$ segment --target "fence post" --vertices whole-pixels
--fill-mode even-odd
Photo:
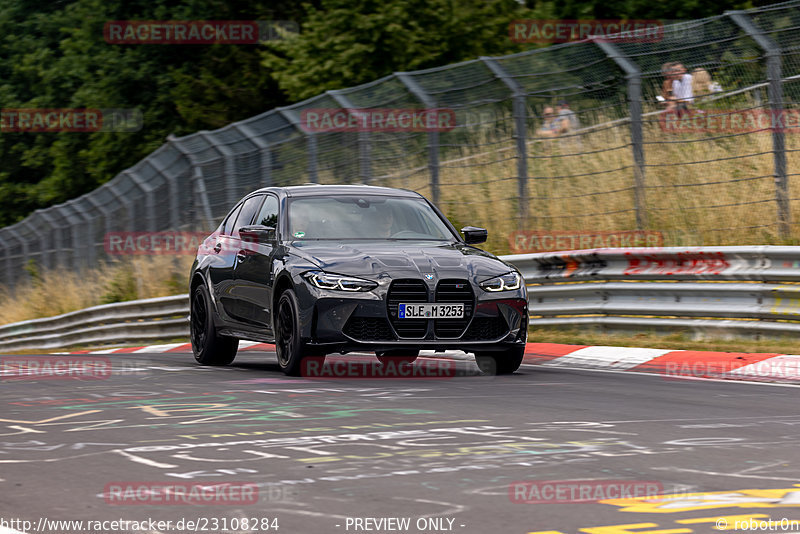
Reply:
[[[73,200],[55,206],[56,211],[61,215],[68,225],[70,235],[72,255],[72,268],[76,270],[80,269],[81,265],[86,259],[85,253],[82,249],[78,231],[78,220],[75,219],[78,211],[74,206],[75,201]],[[81,215],[80,220],[85,219]]]
[[[234,128],[244,134],[247,139],[256,145],[259,149],[261,161],[260,166],[263,178],[262,184],[265,188],[272,186],[272,164],[270,144],[250,128],[248,124],[244,122],[234,123]]]
[[[44,250],[47,242],[47,234],[41,231],[31,219],[30,215],[18,223],[22,226],[25,226],[37,239],[39,241],[40,253],[38,267],[41,269],[50,267],[46,263]]]
[[[133,231],[132,224],[133,226],[134,213],[131,201],[115,189],[115,180],[106,183],[109,190],[118,202],[124,206],[126,213],[126,222],[128,226],[125,231]]]
[[[428,164],[430,175],[432,195],[432,200],[434,204],[438,206],[440,194],[439,187],[439,132],[434,130],[428,133],[428,138],[429,160]],[[415,97],[428,109],[434,109],[437,105],[435,100],[429,95],[424,90],[409,73],[399,72],[394,75],[409,91]]]
[[[359,153],[358,155],[359,169],[359,173],[362,183],[367,184],[371,181],[372,176],[371,157],[371,146],[369,134],[365,129],[360,128],[357,133]],[[351,110],[358,109],[347,97],[337,90],[330,90],[325,92],[342,108],[349,114]]]
[[[237,193],[237,182],[235,174],[234,153],[230,148],[222,144],[217,143],[215,139],[206,131],[202,131],[197,134],[208,142],[209,145],[218,153],[222,155],[225,175],[225,187],[226,205],[233,207],[240,197]]]
[[[307,181],[313,183],[319,183],[318,174],[318,154],[316,133],[307,132],[303,129],[301,121],[295,110],[286,108],[278,108],[278,110],[284,118],[286,118],[298,131],[306,136],[308,151],[308,170],[309,176]]]
[[[88,238],[80,239],[77,233],[73,232],[73,240],[76,252],[82,247],[78,246],[81,242],[84,249],[85,253],[79,258],[76,254],[76,266],[82,260],[89,269],[95,262],[94,237],[94,217],[91,216],[89,211],[79,205],[81,197],[78,198],[67,202],[66,204],[71,207],[74,211],[86,224]]]
[[[47,208],[45,209],[38,210],[34,213],[39,213],[41,217],[49,225],[50,229],[47,267],[51,269],[62,266],[66,266],[66,262],[61,257],[61,245],[56,238],[57,232],[60,227],[58,221],[53,219],[52,208]]]
[[[523,87],[493,58],[484,56],[479,58],[512,92],[513,102],[514,132],[518,156],[517,162],[519,207],[519,229],[525,229],[528,216],[528,205],[529,201],[527,187],[528,177],[526,95]]]
[[[10,248],[7,242],[0,235],[0,247],[2,248],[6,266],[6,272],[5,277],[4,284],[10,287],[13,283],[13,270],[11,264],[10,252]],[[0,229],[0,233],[4,230]]]
[[[100,213],[103,219],[103,223],[104,233],[102,246],[105,251],[107,235],[111,232],[111,219],[104,205],[95,199],[93,195],[90,194],[85,196],[86,200],[90,203],[95,211]],[[93,234],[91,237],[91,245],[93,250],[97,250],[98,243],[95,241],[95,237]],[[96,258],[96,252],[95,253]]]
[[[165,179],[169,193],[169,215],[170,225],[173,230],[178,230],[181,224],[180,213],[181,209],[179,204],[180,194],[177,182],[175,176],[166,174],[166,168],[160,163],[156,157],[149,157],[148,161],[153,167]]]
[[[15,227],[17,227],[19,223],[18,223],[7,228],[7,230],[13,239],[19,243],[22,249],[21,252],[21,264],[19,268],[22,272],[26,272],[25,268],[27,265],[29,258],[29,250],[27,242],[16,232]]]
[[[138,175],[132,169],[128,169],[120,173],[129,177],[134,184],[143,192],[145,199],[146,227],[147,231],[154,232],[157,230],[156,223],[154,188]]]
[[[642,109],[641,72],[638,67],[613,44],[609,42],[605,42],[600,39],[591,39],[599,48],[625,72],[627,82],[630,118],[631,124],[631,136],[634,165],[634,194],[637,229],[642,230],[646,228],[647,222],[645,191],[645,160],[643,142]]]
[[[768,95],[772,117],[771,124],[775,125],[776,117],[784,117],[781,64],[781,50],[779,45],[767,35],[761,31],[743,11],[728,11],[724,13],[765,51],[768,85]],[[785,239],[790,236],[790,226],[791,220],[788,189],[787,164],[785,146],[785,135],[782,124],[782,120],[778,120],[779,127],[772,127],[773,152],[775,192],[777,207],[777,219],[780,237]]]
[[[214,222],[207,193],[203,171],[201,166],[197,164],[195,156],[182,146],[182,144],[174,134],[170,134],[167,138],[190,162],[194,170],[192,178],[194,196],[196,205],[202,210],[202,216],[205,220],[207,230],[211,231],[214,227]]]

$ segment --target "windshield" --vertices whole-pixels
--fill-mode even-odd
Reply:
[[[433,209],[424,200],[415,198],[397,198],[382,196],[354,195],[347,196],[296,198],[291,200],[288,208],[289,224],[289,235],[296,239],[327,239],[331,240],[360,239],[450,240],[457,239]]]

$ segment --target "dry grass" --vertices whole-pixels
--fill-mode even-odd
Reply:
[[[516,149],[509,139],[479,156],[468,146],[461,147],[461,153],[442,158],[440,173],[441,208],[456,225],[473,224],[487,227],[491,233],[486,249],[498,254],[509,253],[508,235],[514,230],[613,231],[637,229],[634,195],[633,159],[628,124],[623,124],[571,137],[531,140],[528,144],[528,219],[520,220]],[[711,134],[680,134],[663,132],[657,122],[645,123],[645,229],[663,232],[665,246],[703,245],[794,244],[796,239],[782,239],[779,234],[773,174],[772,138],[769,132],[730,135],[717,139]],[[429,174],[424,160],[407,164],[414,172],[400,171],[376,180],[376,184],[411,188],[430,196]],[[800,168],[800,142],[796,136],[786,135],[789,174]],[[790,199],[800,199],[800,183],[791,179]],[[800,201],[792,204],[792,221],[800,220]],[[492,140],[487,135],[478,135],[474,141],[478,145]]]
[[[457,227],[472,224],[489,228],[489,240],[484,248],[497,254],[509,253],[508,235],[515,230],[615,231],[636,229],[633,158],[628,124],[619,125],[554,139],[531,139],[528,143],[527,220],[520,219],[516,149],[508,135],[477,131],[461,147],[442,149],[440,166],[440,207]],[[781,239],[777,226],[771,135],[767,132],[714,138],[711,134],[679,134],[663,132],[657,123],[645,123],[645,201],[647,222],[644,228],[663,232],[665,246],[703,245],[796,244],[797,225],[793,225],[791,239]],[[185,293],[191,257],[149,256],[117,262],[78,274],[59,271],[42,273],[11,291],[0,289],[0,324],[53,315],[111,301]],[[432,197],[425,149],[418,156],[402,159],[402,168],[394,168],[375,178],[372,184],[409,188]],[[796,135],[786,135],[788,168],[790,175],[800,167],[800,141]],[[791,179],[790,199],[800,199],[800,181]],[[336,183],[340,179],[328,172],[320,172],[321,183]],[[800,201],[792,202],[792,220],[800,222]]]
[[[0,286],[0,325],[36,318],[52,316],[96,305],[122,301],[171,295],[188,292],[188,274],[194,257],[187,256],[139,256],[116,261],[78,273],[60,270],[38,272],[34,269],[29,270],[31,275],[27,281],[20,283],[12,290]]]

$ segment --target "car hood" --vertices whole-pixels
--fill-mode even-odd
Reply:
[[[321,269],[332,273],[365,277],[374,279],[389,276],[393,278],[422,278],[426,275],[434,275],[436,279],[453,278],[465,278],[479,281],[508,272],[514,268],[490,254],[477,248],[459,243],[427,242],[360,242],[294,241],[290,246],[296,254],[317,265]]]

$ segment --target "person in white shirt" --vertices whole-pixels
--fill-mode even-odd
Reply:
[[[675,110],[680,114],[688,112],[690,104],[693,102],[692,75],[688,73],[684,66],[679,63],[673,68],[672,93],[672,99],[676,102]]]

